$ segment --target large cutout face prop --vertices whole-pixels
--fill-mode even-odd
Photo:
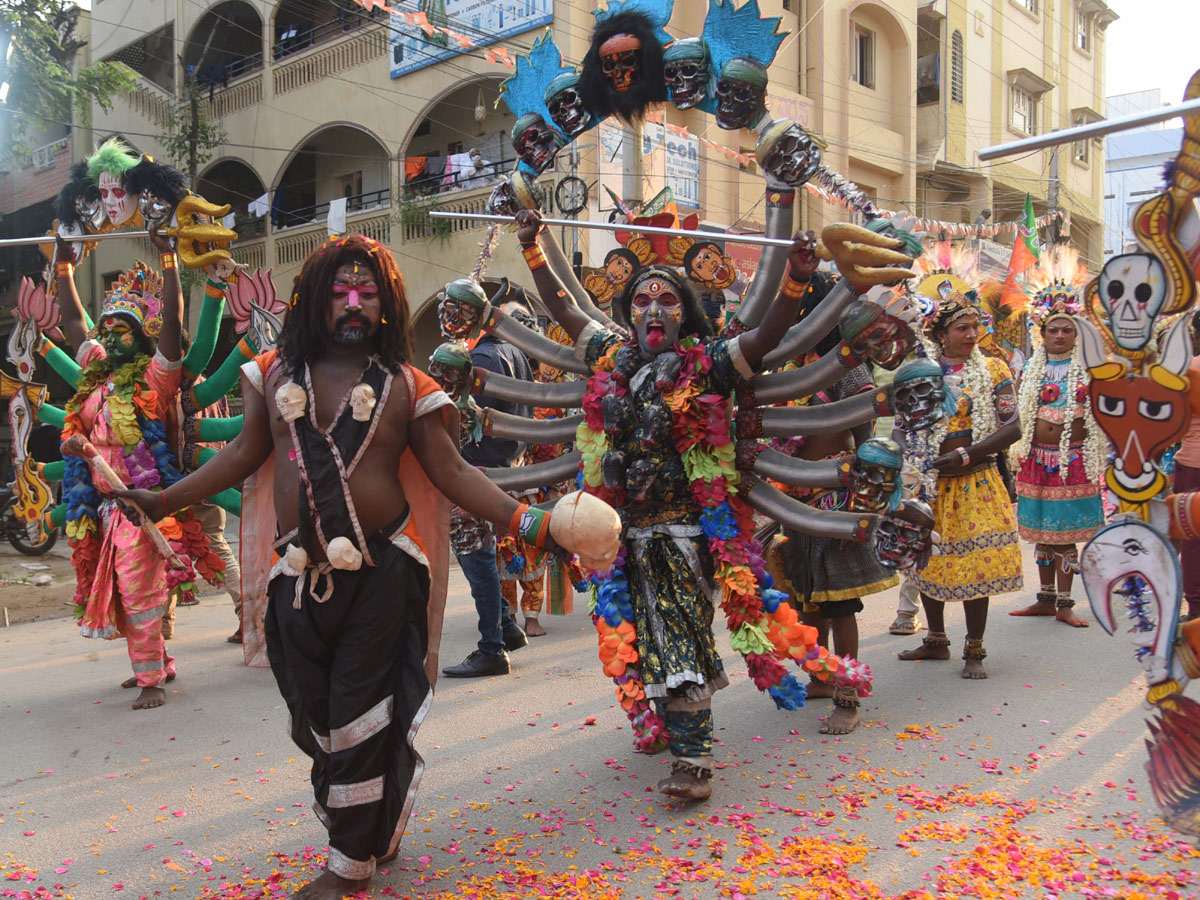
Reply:
[[[872,540],[877,559],[885,567],[901,570],[925,567],[932,552],[936,534],[933,530],[935,521],[931,508],[923,502],[913,499],[905,499],[895,511],[881,516],[875,526]]]
[[[569,138],[575,138],[594,124],[594,119],[584,104],[579,88],[579,75],[572,73],[567,73],[552,80],[548,86],[544,98],[553,123]]]
[[[454,340],[465,340],[473,335],[480,321],[487,302],[485,294],[478,284],[466,279],[459,279],[447,285],[442,294],[438,307],[438,315],[443,335]]]
[[[716,117],[718,126],[726,131],[753,127],[764,114],[767,83],[767,68],[756,60],[746,57],[735,57],[723,66],[717,86],[717,106]]]
[[[105,172],[101,172],[98,180],[102,203],[106,215],[112,224],[118,226],[125,224],[132,218],[138,209],[139,195],[129,193],[120,178]]]
[[[642,46],[641,40],[633,34],[618,34],[610,38],[601,45],[599,52],[602,72],[617,92],[626,92],[631,88],[639,75]]]
[[[684,314],[682,301],[675,287],[669,280],[652,275],[638,284],[630,305],[630,318],[636,334],[639,348],[644,357],[653,357],[671,348],[678,338],[682,326]]]
[[[1161,262],[1154,256],[1139,253],[1114,256],[1104,266],[1097,280],[1097,289],[1100,302],[1109,319],[1114,340],[1122,350],[1137,351],[1145,347],[1151,340],[1155,319],[1167,299],[1167,277]]]
[[[779,122],[764,131],[755,153],[764,172],[785,184],[798,187],[808,182],[816,172],[821,162],[821,151],[806,130],[795,122]]]
[[[686,38],[675,41],[664,51],[664,67],[665,81],[672,103],[679,109],[690,109],[705,100],[708,95],[709,69],[709,56],[706,44],[702,38]]]
[[[902,320],[887,314],[878,304],[866,299],[859,299],[851,303],[843,312],[839,321],[840,333],[854,355],[860,359],[867,359],[888,370],[895,370],[915,346],[916,337],[909,325]]]
[[[514,128],[513,145],[520,159],[540,175],[553,164],[558,153],[566,143],[565,138],[536,114],[528,114],[519,119]]]

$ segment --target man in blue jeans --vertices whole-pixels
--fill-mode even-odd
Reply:
[[[480,639],[477,648],[461,663],[441,670],[449,677],[475,677],[508,674],[510,670],[508,652],[527,646],[527,635],[512,617],[507,602],[503,599],[496,559],[496,544],[490,523],[469,516],[455,508],[451,524],[451,544],[461,569],[469,584],[479,618]],[[527,358],[517,348],[485,333],[471,352],[472,366],[528,381],[534,380]],[[524,448],[519,442],[484,436],[477,442],[463,444],[460,450],[465,460],[475,466],[491,468],[509,466],[521,456]],[[529,319],[536,328],[536,320],[522,289],[514,287],[492,301],[504,312],[520,320]],[[500,401],[483,401],[479,403],[513,415],[531,416],[531,408]],[[465,290],[463,281],[447,287],[447,294],[453,296],[453,289]]]

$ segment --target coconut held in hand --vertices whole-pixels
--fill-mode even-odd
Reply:
[[[550,534],[559,545],[577,554],[585,567],[597,571],[608,571],[612,566],[620,546],[621,523],[617,512],[607,503],[592,495],[577,491],[565,495],[554,505],[550,521]]]

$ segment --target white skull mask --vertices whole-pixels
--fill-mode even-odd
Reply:
[[[369,385],[360,383],[353,388],[350,395],[350,404],[352,408],[353,420],[361,422],[366,422],[370,420],[373,410],[377,403],[374,389]]]
[[[1165,270],[1157,258],[1148,254],[1137,253],[1114,256],[1104,265],[1098,280],[1099,299],[1110,320],[1110,325],[1115,341],[1121,349],[1129,351],[1141,350],[1150,341],[1156,316],[1168,299],[1168,288]]]
[[[299,385],[293,382],[288,382],[280,387],[275,394],[275,401],[281,415],[285,422],[291,423],[302,417],[305,413],[307,402],[307,396],[305,390]]]

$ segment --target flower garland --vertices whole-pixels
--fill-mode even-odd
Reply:
[[[1061,480],[1066,481],[1069,462],[1070,436],[1074,419],[1083,418],[1085,433],[1082,451],[1086,476],[1090,483],[1098,481],[1102,471],[1105,452],[1105,442],[1086,397],[1088,375],[1077,343],[1069,358],[1066,387],[1067,404],[1074,402],[1077,412],[1070,422],[1063,423],[1059,447],[1059,472]],[[1045,388],[1057,387],[1056,383],[1045,384],[1045,376],[1049,360],[1045,347],[1041,344],[1026,365],[1018,395],[1018,406],[1022,427],[1022,435],[1015,448],[1016,459],[1023,461],[1030,455],[1039,406],[1054,402],[1058,397],[1045,397]]]

